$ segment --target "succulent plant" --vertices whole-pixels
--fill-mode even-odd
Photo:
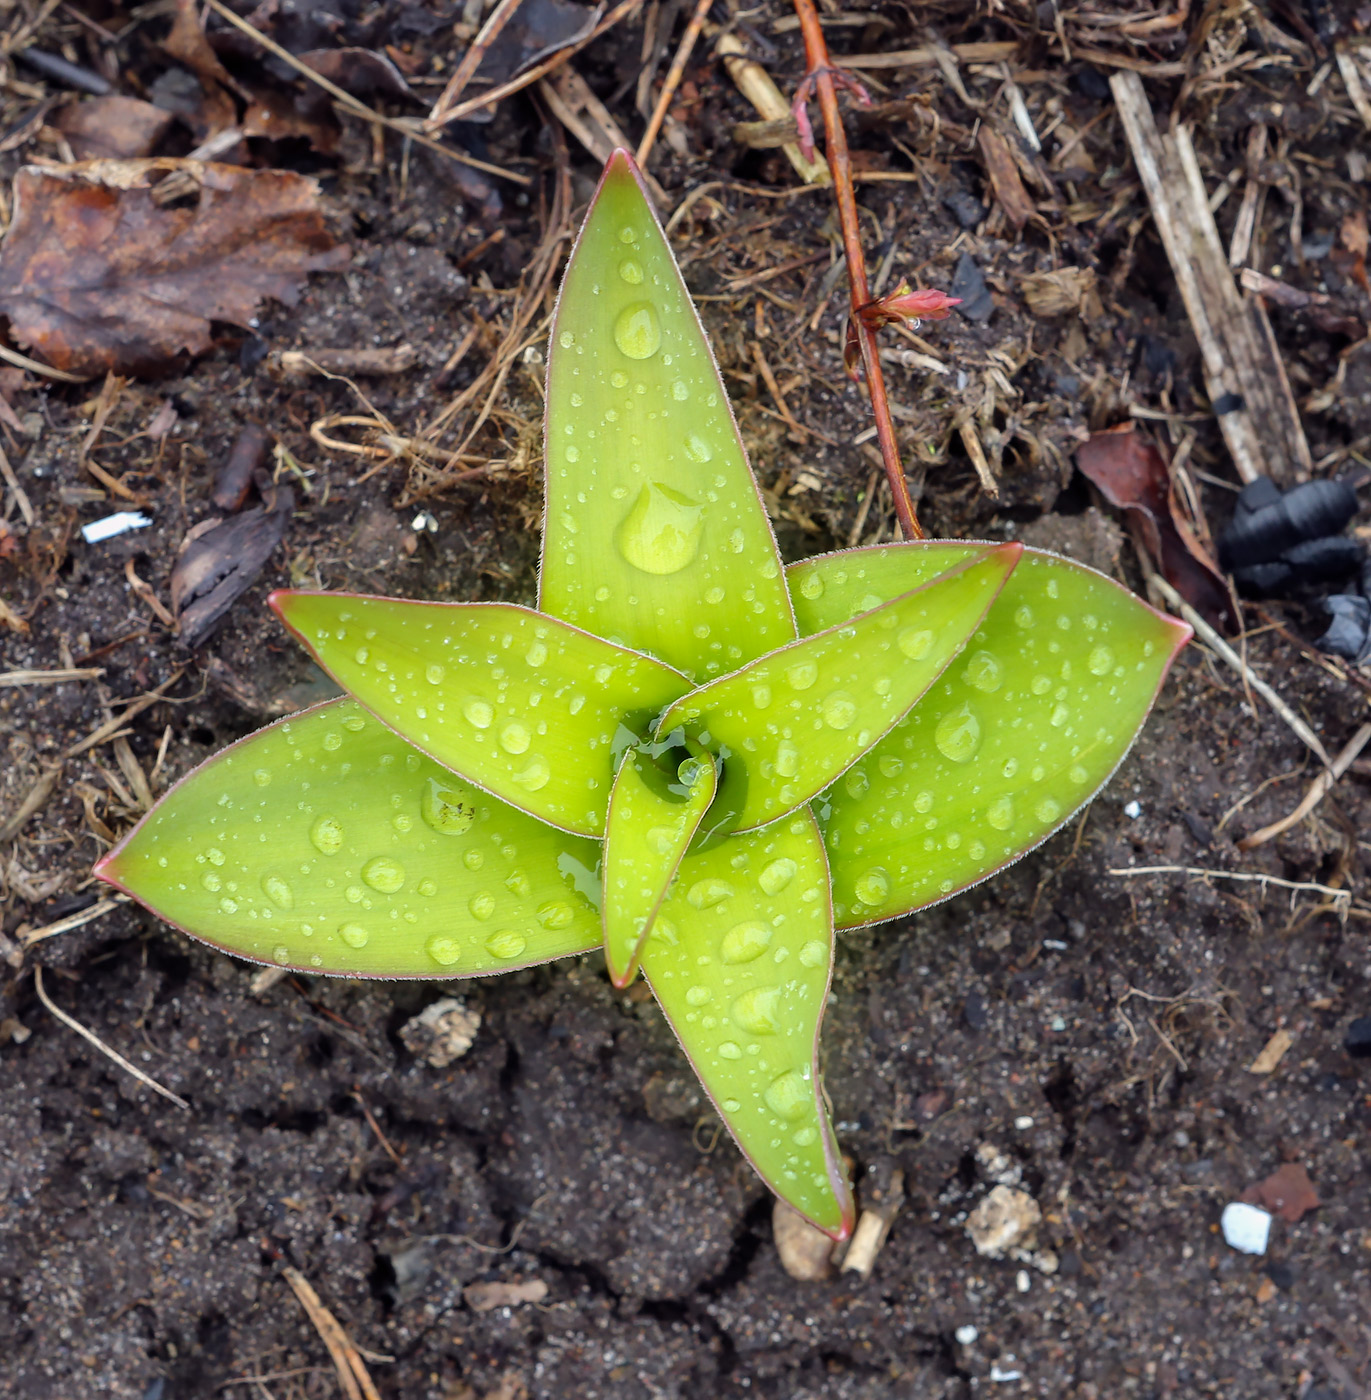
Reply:
[[[1134,739],[1188,630],[1084,566],[1010,543],[918,542],[850,550],[784,566],[700,322],[629,157],[610,160],[565,273],[548,359],[545,522],[538,606],[415,602],[336,593],[276,592],[270,603],[350,697],[316,706],[234,744],[185,777],[97,867],[98,874],[189,934],[244,957],[319,974],[450,979],[497,972],[603,947],[613,982],[625,987],[640,968],[727,1127],[768,1185],[800,1213],[837,1238],[849,1232],[854,1207],[819,1081],[818,1032],[834,962],[834,934],[894,918],[953,895],[1042,842],[1102,786]]]

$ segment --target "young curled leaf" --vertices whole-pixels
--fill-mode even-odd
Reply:
[[[242,957],[311,972],[383,977],[459,977],[505,970],[589,950],[601,940],[593,877],[598,851],[594,843],[563,834],[464,783],[399,738],[351,700],[327,703],[261,730],[211,758],[174,787],[96,868],[96,873],[187,933]]]
[[[816,802],[831,865],[837,926],[852,927],[884,920],[946,898],[1017,858],[1063,825],[1104,784],[1130,747],[1189,628],[1155,611],[1112,581],[1070,561],[1029,549],[958,659],[900,724]],[[921,543],[852,551],[803,562],[788,572],[803,630],[832,625],[965,556],[971,545]]]
[[[612,983],[617,987],[626,987],[636,976],[642,946],[670,884],[716,793],[717,765],[709,753],[683,757],[678,773],[667,775],[658,761],[686,751],[674,745],[650,746],[666,750],[661,755],[639,748],[627,753],[616,778],[609,803],[602,862],[603,886],[602,915],[606,959]]]
[[[687,690],[685,679],[662,663],[597,638],[533,610],[512,605],[419,603],[343,594],[282,591],[272,595],[271,603],[329,673],[363,704],[414,745],[475,784],[551,825],[582,835],[601,835],[613,773],[613,743],[622,723],[640,730],[664,706]]]

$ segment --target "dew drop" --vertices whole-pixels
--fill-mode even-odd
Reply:
[[[416,887],[419,894],[426,897],[431,897],[437,893],[438,886],[434,880],[430,878],[424,878],[418,882]]]
[[[644,573],[661,576],[678,572],[695,560],[704,526],[704,507],[689,497],[661,483],[649,482],[643,486],[634,504],[620,524],[615,535],[616,547],[627,562]]]
[[[213,871],[206,871],[201,878],[201,883],[204,889],[209,892],[216,893],[222,888],[222,880],[220,876]]]
[[[284,910],[291,910],[294,906],[294,895],[289,883],[278,875],[268,875],[262,878],[262,887],[264,891],[274,904]]]
[[[491,917],[496,907],[495,897],[487,891],[480,891],[471,897],[468,903],[469,911],[474,918],[483,921]]]
[[[625,259],[618,265],[618,273],[622,281],[630,285],[641,285],[643,281],[643,271],[640,265],[633,259]],[[644,358],[644,356],[634,356],[634,358]]]
[[[775,771],[778,776],[784,778],[792,778],[797,775],[799,764],[799,752],[796,746],[788,740],[782,740],[777,746],[775,762]]]
[[[620,351],[632,360],[645,360],[657,353],[661,343],[661,327],[655,310],[649,302],[636,302],[625,307],[616,318],[613,329],[613,338]]]
[[[718,1048],[718,1054],[723,1059],[731,1061],[739,1060],[742,1055],[741,1048],[733,1041],[723,1041]]]
[[[219,908],[221,912],[227,915],[235,914],[238,910],[239,906],[237,901],[229,896],[225,896],[219,902]]]
[[[510,722],[503,727],[499,735],[499,741],[501,748],[511,755],[518,755],[523,753],[528,749],[531,739],[528,729],[523,725],[517,722]]]
[[[903,759],[897,755],[891,754],[884,754],[878,760],[878,768],[882,775],[888,778],[897,777],[903,770],[905,765]]]
[[[530,667],[537,668],[542,666],[547,659],[548,649],[543,642],[535,640],[528,647],[525,653],[525,660]]]
[[[1045,824],[1050,824],[1058,820],[1061,814],[1060,803],[1049,797],[1044,797],[1035,805],[1035,814],[1039,820]]]
[[[625,225],[619,231],[619,238],[622,243],[629,244],[636,242],[637,234],[633,227]]]
[[[820,940],[811,940],[803,945],[798,955],[800,963],[807,968],[816,968],[824,964],[828,957],[828,946]]]
[[[1087,666],[1091,673],[1097,676],[1103,676],[1109,673],[1113,668],[1115,659],[1112,650],[1106,645],[1101,644],[1092,649],[1087,660]]]
[[[689,434],[686,439],[684,446],[687,456],[696,463],[703,464],[710,462],[714,455],[712,446],[708,440],[699,434]]]
[[[1073,765],[1069,771],[1068,776],[1072,784],[1081,785],[1088,781],[1088,772],[1082,765]]]
[[[476,809],[471,793],[467,790],[456,788],[435,777],[429,777],[421,796],[421,815],[428,826],[438,833],[446,835],[460,835],[469,830],[476,819]]]
[[[802,579],[799,585],[799,590],[802,596],[811,600],[817,599],[823,595],[825,588],[824,578],[815,570],[806,574]]]
[[[686,402],[689,398],[689,388],[682,380],[675,380],[672,386],[672,392],[674,400],[678,402]]]
[[[445,667],[437,663],[431,663],[426,667],[425,676],[428,683],[436,686],[442,682],[445,676]]]
[[[622,370],[616,370],[611,374],[610,381],[613,388],[621,390],[627,386],[628,382],[628,377]]]
[[[521,955],[526,949],[526,938],[515,930],[500,930],[489,936],[485,941],[485,947],[493,956],[503,960],[511,960]]]
[[[321,815],[313,824],[310,831],[310,841],[324,855],[335,855],[343,845],[344,835],[342,826],[335,818]]]
[[[816,1142],[818,1135],[816,1130],[812,1127],[807,1126],[795,1132],[792,1137],[792,1142],[798,1147],[808,1147]]]
[[[877,906],[887,899],[889,892],[889,880],[885,871],[876,868],[866,872],[855,880],[854,892],[858,901],[871,906]]]
[[[657,855],[665,857],[671,854],[675,848],[677,839],[675,829],[669,826],[659,825],[649,829],[646,834],[646,838],[649,848]]]
[[[225,862],[225,856],[222,850],[216,847],[211,847],[205,852],[206,858],[211,865],[218,866],[222,866]]]
[[[729,1098],[722,1101],[721,1107],[728,1113],[736,1113],[740,1110],[742,1105],[738,1100]]]
[[[780,990],[775,987],[760,987],[749,990],[735,1000],[730,1009],[731,1019],[744,1031],[758,1035],[774,1034],[778,1031],[781,996]]]
[[[351,715],[342,720],[343,727],[351,732],[359,732],[365,728],[365,721],[360,715]]]
[[[1059,704],[1054,707],[1049,721],[1052,727],[1061,728],[1065,725],[1070,717],[1070,712],[1067,706],[1063,704]]]
[[[869,791],[870,781],[864,770],[860,769],[853,769],[844,777],[844,786],[849,796],[855,800],[861,799]]]
[[[369,933],[361,924],[349,922],[341,926],[339,930],[339,937],[349,946],[355,949],[360,949],[366,946],[369,940]]]
[[[804,1115],[813,1105],[813,1096],[806,1080],[798,1071],[792,1070],[781,1075],[768,1085],[763,1096],[768,1107],[780,1118],[787,1121],[795,1121]]]
[[[565,349],[571,349],[575,342],[575,336],[569,331],[563,330],[559,335],[558,340],[561,347]]]
[[[967,704],[945,713],[939,720],[935,728],[934,741],[940,752],[953,762],[967,763],[974,757],[981,744],[981,725],[976,712]]]
[[[911,627],[903,629],[898,635],[897,644],[900,650],[907,658],[917,661],[926,658],[932,649],[935,638],[932,630]]]
[[[820,711],[823,721],[829,728],[840,731],[849,728],[857,716],[858,708],[854,699],[847,693],[840,691],[834,691],[821,702]]]
[[[699,1007],[708,1003],[712,998],[711,990],[702,986],[696,986],[688,989],[685,996],[686,1003],[693,1007]]]
[[[730,550],[735,554],[741,554],[745,548],[746,542],[744,533],[740,528],[736,528],[730,534],[728,542]]]
[[[424,948],[432,960],[444,967],[454,965],[461,958],[461,946],[459,940],[452,935],[439,933],[428,937]]]
[[[811,688],[817,679],[818,671],[817,665],[811,661],[804,661],[791,665],[785,672],[787,682],[791,688],[797,691],[803,691]]]
[[[1015,777],[1019,769],[1019,760],[1015,757],[1011,756],[1006,758],[1002,766],[1002,774],[1004,778],[1011,779]]]
[[[264,768],[259,768],[254,771],[253,778],[255,785],[260,788],[264,788],[270,784],[272,777],[270,771]]]
[[[483,730],[489,727],[493,720],[494,714],[492,706],[487,702],[478,698],[474,698],[467,701],[463,708],[463,714],[467,721],[477,728]]]
[[[550,780],[551,770],[547,760],[541,756],[535,755],[529,759],[523,769],[512,775],[512,780],[527,792],[536,792],[545,787]]]
[[[281,944],[275,947],[273,951],[273,959],[279,964],[285,964],[289,959],[290,954],[287,945]]]
[[[734,895],[734,888],[725,881],[717,878],[709,878],[693,883],[687,893],[687,901],[697,909],[709,909]]]
[[[1032,610],[1027,604],[1021,606],[1015,611],[1014,620],[1018,627],[1025,630],[1034,627],[1036,619]]]
[[[540,905],[536,915],[538,922],[545,928],[552,930],[562,929],[570,925],[575,920],[575,913],[570,905],[560,900]]]
[[[362,867],[362,878],[367,885],[381,893],[390,894],[397,892],[405,883],[406,875],[403,867],[398,861],[386,856],[376,856]]]
[[[789,886],[798,870],[796,862],[789,858],[782,857],[773,861],[763,868],[758,877],[758,885],[767,896],[776,896]]]
[[[721,946],[721,958],[726,963],[735,965],[750,962],[761,956],[770,943],[773,934],[770,926],[760,921],[745,921],[734,926],[725,934]]]
[[[998,659],[989,651],[980,651],[973,654],[968,660],[964,674],[968,684],[985,693],[993,693],[1000,688],[1003,678],[1003,669]]]
[[[1001,796],[993,801],[986,810],[986,819],[990,826],[1001,831],[1007,830],[1014,824],[1015,814],[1012,800],[1007,796]]]
[[[463,852],[463,862],[467,868],[473,871],[481,869],[484,863],[484,853],[478,849],[473,848]]]
[[[754,684],[751,689],[751,696],[754,707],[760,710],[768,707],[772,700],[772,691],[770,686],[765,684]]]

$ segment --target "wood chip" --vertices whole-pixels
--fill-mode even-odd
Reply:
[[[1294,1042],[1294,1036],[1282,1027],[1273,1034],[1248,1068],[1249,1073],[1264,1075],[1271,1074]]]
[[[1281,484],[1309,477],[1313,460],[1263,306],[1240,295],[1219,238],[1187,125],[1179,125],[1164,136],[1158,131],[1141,79],[1133,72],[1118,72],[1109,79],[1124,130],[1201,351],[1206,386],[1238,473],[1245,482],[1264,475]]]
[[[748,56],[744,44],[731,32],[718,37],[715,47],[736,86],[765,122],[785,122],[793,119],[789,103],[764,68]],[[784,141],[781,148],[794,169],[806,184],[823,184],[831,181],[826,161],[819,159],[810,160],[802,155],[797,144]]]
[[[320,1300],[315,1290],[297,1269],[286,1265],[282,1272],[321,1337],[333,1361],[340,1388],[347,1400],[382,1400],[358,1350],[334,1315]]]
[[[1036,209],[1021,180],[1017,165],[1004,138],[987,122],[982,122],[977,137],[991,187],[996,199],[1017,231],[1021,231],[1025,224],[1037,216]]]
[[[513,1282],[499,1282],[477,1283],[469,1285],[463,1290],[463,1299],[474,1312],[488,1312],[498,1308],[540,1303],[545,1299],[549,1291],[546,1283],[537,1277]]]

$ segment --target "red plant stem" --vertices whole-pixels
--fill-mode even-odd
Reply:
[[[812,0],[793,0],[804,39],[808,68],[815,87],[824,123],[826,156],[832,177],[850,284],[851,315],[862,356],[882,459],[901,530],[906,539],[925,539],[910,495],[899,453],[874,332],[856,315],[857,309],[871,301],[847,144],[824,35]]]

